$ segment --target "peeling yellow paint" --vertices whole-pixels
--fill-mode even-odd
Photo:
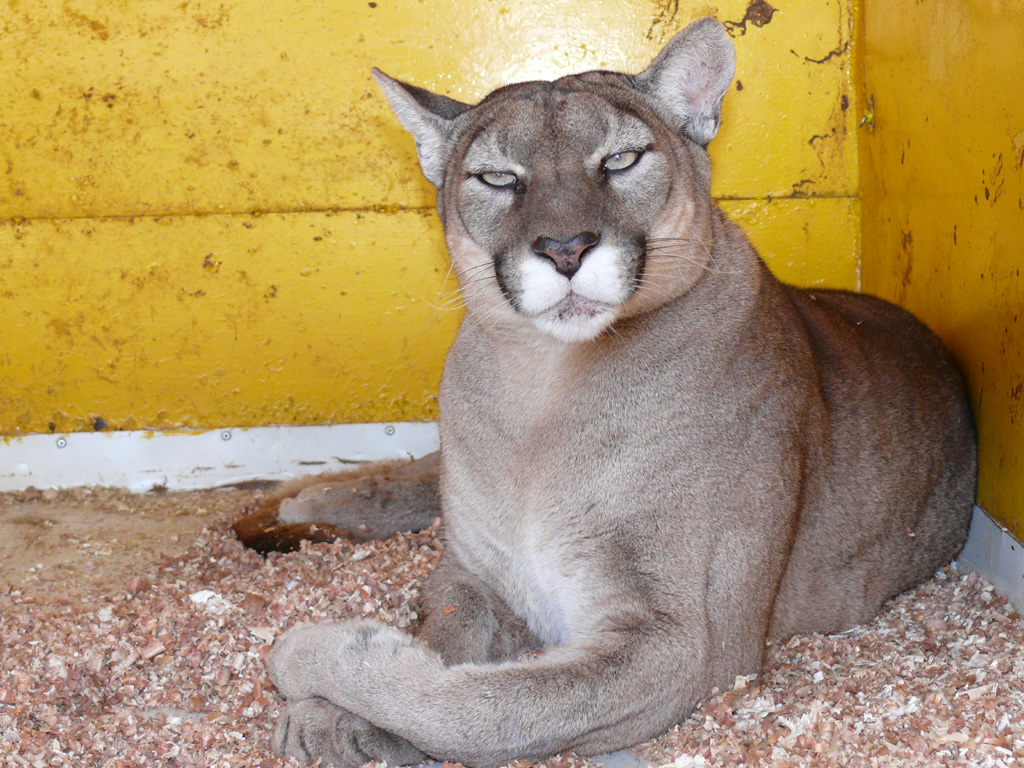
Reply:
[[[912,0],[894,0],[881,6],[863,3],[863,102],[874,106],[874,130],[861,136],[864,290],[894,299],[922,317],[953,347],[970,380],[980,438],[979,502],[1020,538],[1024,538],[1024,276],[1024,172],[1024,99],[1019,95],[1024,72],[1021,43],[1024,32],[1024,0],[941,0],[923,5]]]
[[[412,139],[398,125],[369,76],[370,66],[463,100],[474,100],[505,82],[595,68],[640,70],[670,37],[694,18],[710,12],[727,23],[738,50],[738,79],[725,102],[723,130],[712,146],[716,194],[783,277],[805,284],[857,285],[859,242],[850,0],[732,0],[688,6],[664,0],[527,0],[511,3],[452,0],[323,3],[319,0],[202,3],[186,0],[74,0],[68,3],[11,4],[0,22],[4,45],[0,68],[0,310],[0,433],[142,428],[162,429],[432,418],[441,363],[458,319],[458,300],[438,293],[451,288],[431,188],[418,171]]]

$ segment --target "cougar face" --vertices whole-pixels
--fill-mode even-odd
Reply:
[[[650,236],[670,197],[672,166],[677,163],[670,145],[637,113],[623,108],[614,87],[606,96],[580,91],[569,78],[550,84],[528,84],[505,91],[493,106],[485,105],[477,117],[478,130],[470,132],[462,152],[452,158],[457,167],[455,190],[462,239],[453,252],[464,262],[459,265],[467,283],[482,278],[481,271],[493,270],[494,282],[508,306],[544,331],[567,342],[592,338],[607,328],[643,284]]]
[[[672,238],[675,248],[658,239],[659,229],[676,233],[692,219],[695,191],[686,142],[640,99],[623,76],[610,73],[589,73],[548,83],[529,83],[501,89],[475,108],[447,166],[444,209],[459,211],[445,220],[452,256],[468,306],[474,303],[494,321],[512,312],[563,342],[593,339],[619,318],[633,314],[633,304],[661,303],[675,296],[699,275],[702,257],[684,238]]]

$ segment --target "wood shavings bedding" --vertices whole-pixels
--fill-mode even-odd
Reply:
[[[76,573],[67,572],[45,592],[0,585],[0,766],[43,768],[47,766],[295,766],[268,751],[269,731],[283,703],[265,675],[263,660],[275,636],[296,622],[370,616],[406,629],[416,626],[416,594],[441,553],[437,526],[417,534],[399,534],[384,542],[316,544],[290,554],[262,557],[240,546],[225,519],[205,530],[183,554],[154,563],[139,551],[135,567],[116,582],[73,585]],[[638,754],[655,765],[692,766],[1012,766],[1024,764],[1024,621],[983,579],[946,569],[920,588],[896,599],[868,626],[836,636],[798,636],[771,650],[762,676],[738,679],[735,689],[710,696],[691,717],[660,738],[637,747]],[[582,768],[594,762],[567,753],[541,763],[552,768]],[[196,504],[194,493],[181,503]]]

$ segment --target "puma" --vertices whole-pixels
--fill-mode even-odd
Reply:
[[[735,52],[720,23],[704,18],[677,34],[644,72],[633,76],[601,71],[499,88],[473,107],[373,72],[399,120],[414,135],[423,172],[438,189],[438,208],[467,311],[445,366],[441,392],[441,467],[391,466],[393,486],[371,474],[292,490],[277,499],[282,526],[324,521],[366,537],[428,523],[441,502],[446,550],[424,590],[425,617],[415,637],[374,621],[347,621],[295,627],[278,638],[267,660],[270,676],[288,703],[272,737],[278,753],[350,767],[372,759],[405,764],[430,757],[484,767],[571,750],[602,754],[654,737],[685,717],[711,689],[760,670],[767,641],[802,632],[835,632],[871,619],[885,600],[928,578],[958,552],[965,538],[975,490],[976,444],[963,378],[941,342],[905,311],[873,298],[843,292],[792,288],[774,279],[745,237],[709,197],[711,166],[705,147],[718,131],[721,103],[734,75]]]

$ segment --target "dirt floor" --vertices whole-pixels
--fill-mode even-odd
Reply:
[[[26,594],[41,594],[58,587],[62,590],[119,585],[132,576],[151,569],[163,558],[182,554],[204,528],[216,523],[237,517],[244,505],[253,503],[261,494],[260,488],[220,489],[214,491],[130,493],[119,489],[98,487],[61,490],[36,490],[0,493],[0,595],[16,588]]]
[[[264,660],[275,638],[298,622],[364,617],[409,630],[417,625],[417,595],[443,550],[438,525],[416,534],[398,534],[383,542],[306,544],[297,552],[262,556],[242,546],[229,525],[264,494],[254,489],[132,494],[108,488],[0,494],[0,767],[9,768],[168,766],[296,768],[296,762],[275,757],[269,749],[270,732],[285,703],[267,678]],[[713,692],[688,718],[667,733],[633,749],[641,762],[673,768],[835,766],[969,766],[1001,768],[1024,765],[1024,619],[979,576],[945,569],[923,585],[891,601],[875,621],[840,635],[800,635],[769,649],[763,674],[737,679],[733,690]],[[536,764],[545,768],[597,768],[600,763],[567,752]],[[514,761],[511,768],[529,768],[527,761]]]

